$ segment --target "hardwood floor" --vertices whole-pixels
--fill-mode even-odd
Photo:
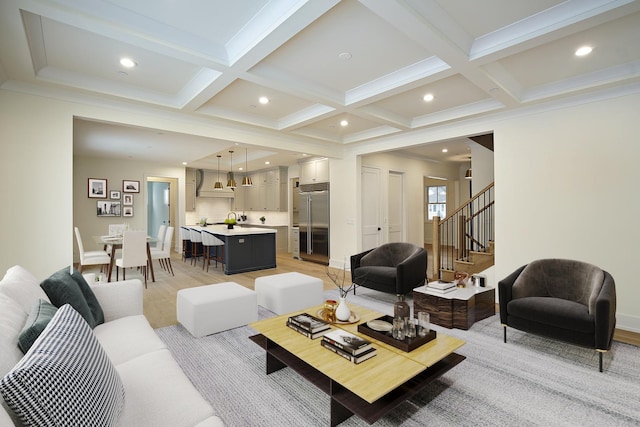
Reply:
[[[149,281],[144,296],[144,313],[153,328],[158,328],[176,324],[176,294],[180,289],[232,281],[253,290],[255,278],[275,274],[290,272],[298,272],[319,278],[323,280],[325,290],[336,289],[335,285],[326,274],[326,266],[319,264],[293,259],[290,253],[277,253],[277,268],[230,275],[225,275],[220,263],[216,269],[212,264],[207,272],[202,269],[202,261],[200,260],[197,267],[190,264],[190,260],[183,262],[179,253],[172,253],[172,265],[176,277],[172,276],[155,263],[154,267],[156,282]],[[640,334],[616,329],[614,340],[640,346]],[[133,270],[128,270],[127,278],[142,278],[142,275]],[[350,282],[350,273],[346,272],[345,282]],[[338,270],[331,269],[332,273],[342,273]],[[98,270],[85,269],[86,272]]]

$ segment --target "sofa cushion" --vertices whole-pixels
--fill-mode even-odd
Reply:
[[[127,401],[121,419],[120,425],[142,427],[170,426],[174,427],[193,426],[214,415],[212,407],[198,392],[173,358],[169,350],[164,349],[142,355],[116,367],[122,379],[126,391]]]
[[[165,344],[152,329],[144,315],[126,317],[111,321],[97,326],[93,332],[114,365],[118,366],[120,364],[144,354],[147,353],[167,348]]]
[[[24,312],[18,303],[13,299],[4,294],[0,294],[0,376],[4,376],[8,372],[18,363],[23,356],[23,354],[18,347],[18,337],[27,319],[28,314]]]
[[[58,308],[65,304],[70,304],[87,322],[93,328],[99,324],[104,323],[104,315],[96,298],[83,276],[74,269],[72,274],[69,274],[69,266],[56,272],[46,279],[40,285],[49,297],[52,304]]]
[[[23,353],[26,353],[45,328],[55,315],[57,308],[50,303],[44,300],[36,300],[32,305],[32,309],[22,330],[18,338],[18,346]]]
[[[419,251],[420,247],[410,243],[402,242],[396,242],[384,244],[374,249],[367,254],[363,256],[360,262],[361,266],[380,266],[395,267]]]
[[[41,299],[49,302],[49,299],[43,290],[39,286],[39,281],[28,271],[22,267],[17,265],[8,269],[0,284],[0,292],[8,296],[17,302],[26,315],[30,312],[33,301]]]
[[[375,283],[375,287],[389,288],[392,293],[396,288],[397,274],[397,270],[395,267],[383,266],[360,266],[356,271],[354,280],[366,280],[368,288],[373,283]]]
[[[586,305],[563,299],[548,297],[527,297],[513,300],[507,304],[508,315],[524,319],[551,326],[555,328],[560,327],[567,330],[585,333],[594,333],[595,321],[594,316],[589,315]]]
[[[563,299],[580,303],[588,307],[590,313],[595,313],[595,302],[604,281],[604,272],[596,266],[579,261],[563,259],[542,259],[529,263],[514,282],[513,289],[513,298],[531,297],[535,296],[542,297],[551,297]]]
[[[23,358],[0,382],[0,392],[8,405],[27,425],[63,425],[104,426],[115,425],[118,421],[124,405],[124,390],[120,377],[83,318],[69,305],[63,305],[31,348]]]

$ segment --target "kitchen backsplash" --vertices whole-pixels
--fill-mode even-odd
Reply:
[[[197,198],[195,211],[185,212],[185,218],[186,224],[197,224],[202,218],[206,217],[208,223],[223,222],[231,210],[232,203],[231,199],[204,198]],[[264,212],[244,211],[244,213],[247,217],[246,223],[253,224],[261,224],[259,219],[262,215],[266,218],[265,225],[280,226],[286,226],[289,222],[288,212],[284,212],[268,211]],[[235,211],[239,221],[243,211]]]

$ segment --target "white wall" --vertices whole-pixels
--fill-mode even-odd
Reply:
[[[0,140],[2,155],[0,179],[3,184],[1,193],[3,206],[0,210],[0,271],[2,275],[10,267],[19,263],[39,278],[43,278],[72,262],[73,229],[72,224],[72,120],[67,103],[0,90]]]
[[[638,140],[640,133],[640,95],[633,95],[579,106],[540,113],[501,122],[495,128],[496,233],[496,277],[502,278],[520,266],[539,258],[570,258],[595,264],[611,273],[616,281],[618,326],[640,332],[640,288],[637,277],[637,247],[640,240],[640,229],[637,225],[640,214],[637,167],[640,151]]]

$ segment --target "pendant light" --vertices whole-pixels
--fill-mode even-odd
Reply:
[[[227,175],[228,179],[227,183],[227,187],[234,189],[237,187],[236,182],[234,178],[233,170],[233,166],[232,155],[234,151],[231,150],[229,151],[230,155],[230,169]]]
[[[247,187],[253,186],[251,178],[248,174],[247,149],[248,148],[245,148],[245,175],[243,178],[242,182],[242,186]]]
[[[217,161],[218,165],[217,170],[217,180],[214,185],[214,189],[216,190],[220,190],[223,189],[223,185],[221,181],[220,180],[220,161],[221,155],[217,155]]]

